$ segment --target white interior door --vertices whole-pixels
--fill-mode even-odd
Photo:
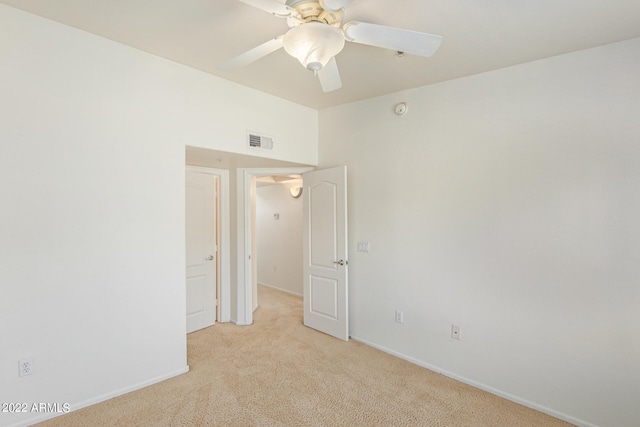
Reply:
[[[348,286],[347,233],[346,166],[309,172],[303,175],[304,185],[303,248],[304,300],[304,325],[346,341],[349,337],[348,328]]]
[[[186,267],[187,333],[210,326],[215,323],[216,309],[216,218],[216,177],[209,174],[191,171],[186,171]]]

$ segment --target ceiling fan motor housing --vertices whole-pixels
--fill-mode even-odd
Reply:
[[[324,9],[320,1],[300,0],[287,0],[286,5],[295,10],[298,15],[297,24],[306,23],[314,21],[320,22],[338,28],[342,25],[343,11],[342,9],[333,11]]]

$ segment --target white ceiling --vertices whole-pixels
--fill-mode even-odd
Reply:
[[[400,58],[392,51],[351,43],[337,56],[344,88],[328,94],[323,93],[313,75],[282,50],[276,52],[238,71],[227,73],[215,71],[217,65],[286,31],[286,21],[235,0],[0,0],[0,2],[122,43],[139,49],[289,100],[318,109],[496,69],[551,56],[633,38],[640,37],[640,0],[354,0],[345,12],[345,22],[355,20],[443,35],[444,40],[440,50],[431,58],[407,56]]]

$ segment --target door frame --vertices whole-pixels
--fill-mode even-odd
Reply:
[[[218,301],[216,309],[216,321],[222,323],[231,322],[231,294],[230,239],[230,196],[229,171],[227,170],[196,166],[186,165],[186,171],[197,172],[212,175],[218,177],[218,185],[216,209],[216,238],[218,267],[216,273],[217,277],[216,284],[216,297]]]
[[[317,169],[313,167],[294,167],[290,168],[243,168],[237,170],[237,189],[238,193],[237,204],[238,224],[244,226],[238,227],[237,240],[238,244],[237,259],[237,308],[236,325],[249,325],[253,323],[253,283],[252,278],[254,269],[251,251],[255,237],[252,217],[255,210],[254,184],[255,178],[264,176],[301,174]]]

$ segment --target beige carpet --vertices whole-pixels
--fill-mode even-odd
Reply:
[[[260,286],[259,295],[260,307],[254,315],[254,325],[241,327],[230,324],[220,324],[188,335],[188,353],[189,373],[69,414],[41,424],[47,426],[358,426],[570,426],[564,422],[429,371],[354,341],[343,342],[302,326],[302,302],[301,298]]]

